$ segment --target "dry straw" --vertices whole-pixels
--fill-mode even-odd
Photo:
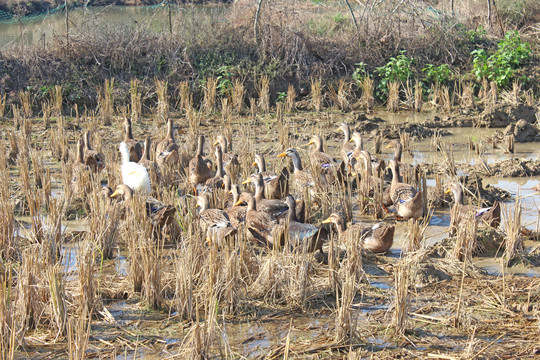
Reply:
[[[130,89],[131,111],[131,118],[132,122],[140,123],[142,119],[142,107],[141,94],[139,90],[140,84],[140,80],[136,79],[132,79],[130,82]]]
[[[414,90],[414,110],[418,112],[420,112],[422,108],[423,104],[423,89],[421,84],[420,81],[416,80]]]
[[[98,91],[98,107],[100,111],[100,115],[102,119],[102,125],[106,126],[110,125],[112,122],[114,114],[114,78],[110,79],[106,79],[104,82],[103,89]]]
[[[179,98],[178,101],[177,106],[179,111],[183,113],[187,112],[188,110],[192,108],[192,93],[191,93],[188,81],[181,81],[178,87]]]
[[[162,124],[168,122],[169,114],[168,87],[168,82],[163,80],[157,80],[156,78],[155,82],[156,92],[158,100],[157,111],[157,116],[161,121]]]
[[[268,113],[270,110],[270,92],[269,88],[270,84],[270,80],[268,76],[264,75],[259,80],[257,84],[257,90],[259,98],[258,103],[259,109],[264,113]]]
[[[296,93],[295,89],[293,85],[289,84],[288,86],[287,95],[285,102],[285,111],[288,113],[292,113],[295,109]]]
[[[505,230],[504,245],[505,250],[503,256],[504,265],[509,266],[513,259],[523,254],[524,249],[523,240],[521,236],[521,225],[522,209],[519,190],[514,202],[513,209],[506,205],[503,212],[503,226]]]
[[[33,117],[32,105],[31,96],[29,91],[20,91],[18,95],[19,95],[19,98],[24,117],[29,118]]]
[[[62,116],[62,106],[63,102],[62,87],[61,85],[55,85],[54,89],[51,89],[51,95],[53,106],[54,115],[58,117],[58,116]]]
[[[366,76],[362,81],[360,85],[361,85],[362,94],[360,99],[360,103],[362,107],[364,107],[367,111],[371,111],[373,109],[375,100],[373,95],[374,91],[374,81],[368,76]]]
[[[321,110],[322,106],[322,87],[321,80],[319,79],[313,79],[312,77],[311,82],[311,104],[313,108],[317,112]]]
[[[241,78],[236,78],[233,80],[232,97],[232,106],[234,110],[238,113],[242,113],[244,105],[245,91],[245,87],[243,82]]]
[[[210,77],[206,79],[206,81],[203,90],[204,98],[203,96],[202,108],[204,112],[208,113],[212,113],[215,109],[217,94],[217,88],[218,80],[214,77]]]
[[[399,104],[400,100],[399,99],[400,83],[398,82],[388,82],[388,97],[386,106],[387,110],[394,112],[397,112],[399,109]]]

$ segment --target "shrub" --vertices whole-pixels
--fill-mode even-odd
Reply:
[[[490,81],[494,81],[499,87],[507,87],[511,82],[518,68],[528,60],[531,56],[531,49],[529,44],[522,41],[517,31],[510,31],[505,34],[503,39],[499,42],[497,51],[493,54],[488,56],[487,50],[481,49],[475,49],[471,54],[473,57],[473,67],[472,71],[478,80],[485,78]]]
[[[376,68],[376,74],[379,76],[380,80],[377,86],[376,96],[380,101],[385,101],[388,96],[388,82],[399,82],[403,83],[412,78],[412,65],[414,60],[406,55],[405,56],[405,51],[401,51],[398,56],[390,58],[389,62],[383,66]]]

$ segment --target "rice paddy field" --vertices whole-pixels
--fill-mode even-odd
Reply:
[[[539,14],[534,1],[397,1],[275,0],[120,2],[137,6],[117,6],[110,2],[0,1],[0,359],[539,359],[540,353],[540,187]]]
[[[66,116],[66,108],[44,105],[44,117],[25,116],[23,108],[1,122],[0,253],[0,347],[2,358],[69,359],[259,358],[362,359],[374,358],[491,359],[532,359],[540,356],[540,253],[538,233],[540,163],[538,142],[511,143],[501,132],[504,128],[444,126],[464,114],[445,114],[432,110],[413,112],[314,110],[299,110],[301,103],[291,99],[269,111],[253,101],[251,108],[235,107],[225,101],[218,110],[208,97],[199,112],[187,102],[184,110],[163,115],[167,105],[165,100],[152,116],[128,116],[114,111]],[[203,163],[214,177],[218,163],[214,155],[219,135],[229,141],[220,153],[227,172],[242,193],[256,190],[247,180],[256,171],[255,154],[264,155],[268,172],[288,170],[289,191],[300,204],[303,200],[305,222],[317,229],[322,245],[317,251],[312,230],[294,232],[291,220],[268,220],[264,241],[253,235],[256,223],[247,219],[222,237],[217,229],[226,226],[218,222],[210,224],[197,205],[198,196],[208,196],[210,208],[228,209],[232,204],[225,185],[206,186],[191,181],[198,139],[204,135]],[[390,141],[398,139],[403,148],[400,166],[403,181],[421,193],[423,215],[417,219],[400,219],[395,206],[382,207],[382,197],[388,175],[386,169],[368,174],[367,163],[349,156],[350,166],[341,166],[344,137],[340,122],[359,133],[372,165],[397,157]],[[116,195],[117,186],[127,182],[119,143],[141,146],[145,139],[150,138],[148,168],[151,192],[135,191],[131,197]],[[450,183],[462,185],[465,205],[487,208],[500,204],[499,222],[490,227],[477,219],[478,213],[457,218]],[[340,169],[340,181],[330,180],[328,167],[321,168],[309,143],[313,135],[321,135],[324,153],[329,154]],[[366,249],[375,229],[391,226],[393,231],[389,249],[378,254]],[[290,156],[277,157],[288,149],[296,149],[312,183],[308,188],[300,186]],[[327,219],[333,212],[341,215],[346,223],[363,223],[369,230],[345,236]],[[156,145],[168,136],[165,119],[172,119],[170,131],[178,148],[156,152]],[[525,107],[538,117],[538,107],[520,102],[510,109]],[[472,112],[467,119],[486,119],[485,113]],[[229,174],[231,159],[237,159],[237,171]],[[93,153],[83,146],[86,130]],[[372,184],[374,178],[380,179],[381,188]]]

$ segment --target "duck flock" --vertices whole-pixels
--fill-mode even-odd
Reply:
[[[362,136],[355,131],[352,135],[348,124],[342,123],[339,127],[344,136],[338,159],[324,152],[322,136],[314,135],[306,146],[310,146],[309,166],[304,167],[299,152],[293,148],[286,149],[276,157],[289,157],[292,167],[284,166],[281,172],[267,171],[263,154],[253,154],[252,169],[241,169],[238,154],[229,152],[229,144],[224,136],[218,135],[214,142],[214,160],[204,157],[205,135],[198,135],[196,153],[190,158],[184,158],[175,140],[173,120],[168,119],[166,137],[155,146],[155,160],[150,157],[151,142],[147,137],[143,144],[133,138],[130,119],[125,119],[125,139],[120,143],[122,183],[113,190],[107,187],[103,188],[104,195],[129,206],[134,196],[142,196],[146,203],[147,213],[158,233],[177,222],[177,210],[172,204],[164,204],[151,196],[154,187],[164,186],[161,174],[170,166],[183,168],[189,185],[184,195],[195,197],[199,224],[208,242],[230,241],[240,231],[244,231],[248,238],[263,247],[272,248],[287,246],[292,248],[301,247],[308,251],[320,251],[334,228],[339,239],[353,239],[361,243],[364,250],[376,253],[385,253],[393,244],[395,226],[390,223],[348,223],[343,204],[334,205],[331,215],[322,217],[318,225],[306,223],[307,204],[321,208],[321,202],[338,187],[350,198],[356,193],[376,204],[386,213],[393,212],[392,219],[419,219],[426,215],[425,194],[418,188],[404,181],[403,171],[413,167],[401,162],[402,146],[399,140],[393,140],[386,146],[394,150],[393,158],[386,162],[373,156],[363,148]],[[454,196],[451,224],[465,219],[464,214],[474,212],[476,220],[495,227],[500,223],[500,205],[483,208],[463,204],[462,187],[459,183],[451,183],[446,191]],[[105,156],[92,149],[89,130],[77,142],[77,158],[73,165],[72,188],[80,192],[81,171],[100,172],[105,166]],[[242,179],[240,174],[251,172],[255,168],[254,173]],[[246,191],[249,186],[254,192]]]

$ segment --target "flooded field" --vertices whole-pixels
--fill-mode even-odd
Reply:
[[[490,141],[499,129],[447,127],[447,136],[400,137],[404,147],[401,164],[419,165],[418,186],[426,185],[428,215],[418,221],[398,219],[392,208],[376,217],[377,197],[363,190],[364,183],[354,171],[346,174],[346,186],[334,184],[310,193],[293,187],[294,174],[288,157],[277,157],[288,148],[297,148],[305,168],[313,171],[308,143],[314,133],[324,139],[324,151],[340,161],[344,134],[337,127],[346,122],[354,132],[365,124],[364,114],[329,111],[325,113],[262,114],[255,116],[198,115],[197,119],[174,118],[179,162],[161,166],[161,183],[152,183],[152,196],[158,201],[175,207],[175,220],[181,235],[157,234],[146,215],[149,201],[136,195],[129,204],[102,195],[102,185],[115,190],[122,180],[119,144],[125,137],[121,118],[106,127],[91,118],[53,120],[46,129],[41,119],[24,120],[20,131],[8,120],[1,127],[5,157],[12,153],[14,142],[19,144],[19,152],[7,167],[12,211],[15,215],[13,252],[23,260],[9,265],[16,279],[35,270],[33,305],[22,294],[26,291],[19,286],[12,289],[34,323],[18,325],[25,337],[10,335],[19,346],[14,358],[117,358],[121,359],[206,358],[463,358],[533,358],[539,355],[540,250],[538,239],[540,194],[533,188],[540,183],[540,177],[479,177],[484,193],[465,193],[465,203],[493,206],[482,202],[484,194],[501,197],[501,223],[497,230],[478,228],[480,248],[471,249],[469,255],[454,255],[460,232],[450,237],[452,197],[444,193],[451,182],[474,178],[467,166],[494,166],[512,157],[539,162],[540,142],[516,143],[513,154],[505,153],[504,142],[493,148]],[[244,182],[254,170],[254,153],[264,154],[269,172],[289,168],[292,195],[306,203],[306,222],[330,231],[319,253],[311,253],[301,246],[266,247],[249,239],[244,227],[231,239],[219,241],[202,232],[187,163],[195,152],[197,135],[206,135],[205,156],[214,160],[214,142],[219,134],[229,139],[229,151],[236,154],[240,168],[235,184]],[[361,249],[362,240],[348,241],[322,222],[334,212],[349,214],[348,221],[396,226],[390,250],[378,255]],[[77,161],[77,141],[85,130],[91,130],[94,149],[104,155],[105,167],[91,176],[79,175],[77,188],[72,177]],[[441,113],[390,113],[379,110],[366,118],[382,120],[379,128],[422,123]],[[362,131],[364,147],[377,161],[394,159],[394,150],[386,148],[391,138],[380,138],[378,131]],[[131,125],[135,140],[150,136],[154,144],[150,152],[155,159],[155,145],[166,135],[166,125],[147,118]],[[436,173],[432,166],[447,164],[449,153],[450,148],[457,175]],[[504,248],[510,233],[520,239],[516,251],[509,260]],[[215,188],[211,203],[220,204],[223,191]],[[55,277],[62,285],[58,291],[49,290]],[[39,267],[57,269],[54,273],[39,274]],[[243,184],[240,191],[250,191],[251,185]],[[377,154],[377,137],[383,143]],[[472,150],[472,143],[482,151]]]

